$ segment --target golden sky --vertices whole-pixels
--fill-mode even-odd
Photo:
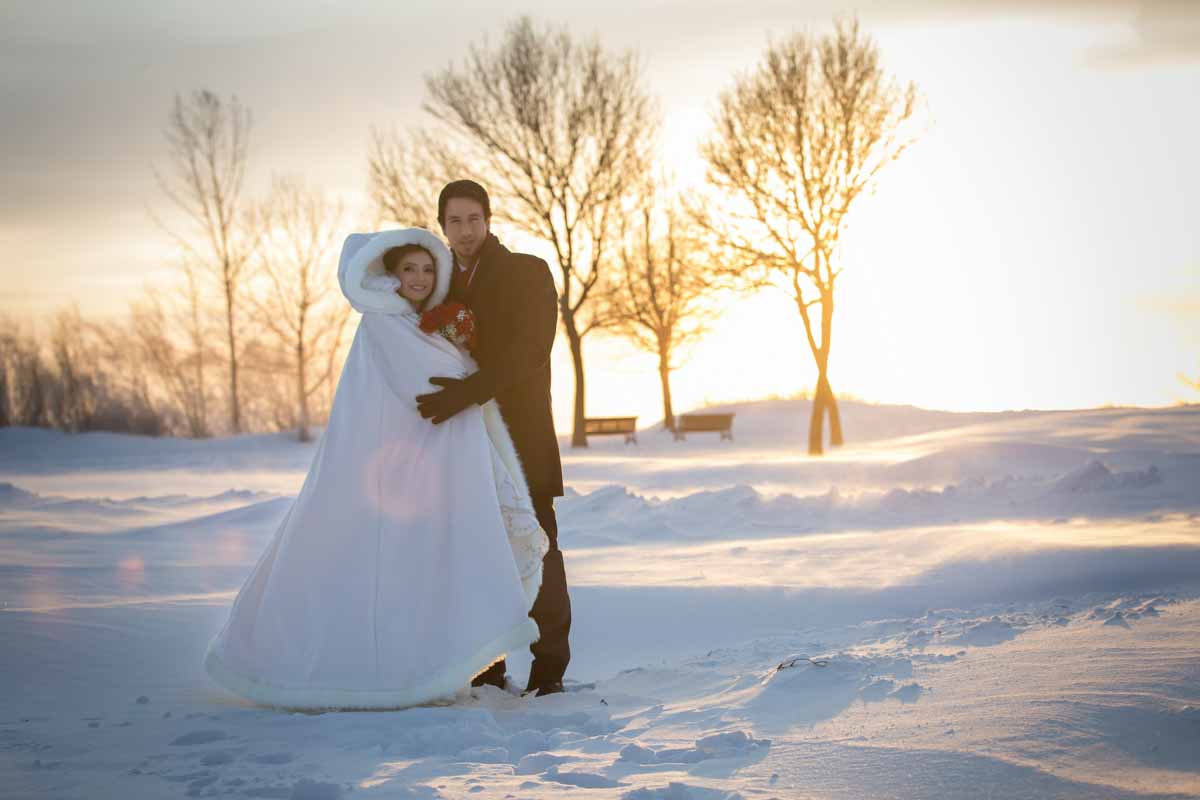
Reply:
[[[831,375],[835,389],[869,399],[954,409],[1055,408],[1117,403],[1162,404],[1194,396],[1176,376],[1200,373],[1200,100],[1200,4],[1184,0],[1083,2],[772,2],[609,2],[581,7],[546,2],[507,7],[501,16],[486,3],[185,2],[11,2],[0,7],[0,177],[0,313],[30,317],[77,301],[86,313],[117,313],[142,286],[171,277],[171,252],[149,216],[164,203],[150,169],[166,157],[161,132],[173,93],[202,87],[239,96],[253,109],[252,180],[264,188],[273,172],[304,175],[364,214],[368,129],[418,120],[423,78],[522,12],[642,53],[647,86],[663,104],[665,158],[685,181],[701,177],[695,149],[721,89],[754,64],[771,36],[826,26],[834,13],[857,10],[896,77],[917,82],[928,108],[928,129],[916,146],[883,175],[877,194],[863,201],[845,238]],[[798,319],[786,297],[728,299],[724,320],[675,377],[677,411],[703,403],[794,392],[814,379]],[[653,359],[631,354],[622,344],[595,338],[586,343],[590,414],[639,414],[649,423],[660,409]],[[561,425],[569,412],[571,382],[565,344],[556,351],[555,396]]]

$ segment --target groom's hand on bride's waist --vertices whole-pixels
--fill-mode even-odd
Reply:
[[[443,387],[440,391],[419,395],[416,399],[421,416],[437,424],[444,422],[476,402],[467,379],[443,377],[429,378],[430,383],[436,386]]]

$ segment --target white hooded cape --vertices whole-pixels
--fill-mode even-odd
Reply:
[[[528,614],[541,582],[541,563],[549,542],[536,520],[517,456],[494,402],[469,408],[437,427],[419,415],[414,397],[437,389],[427,382],[431,376],[462,377],[476,369],[470,358],[440,336],[429,336],[418,328],[419,316],[393,290],[399,282],[382,271],[381,255],[392,247],[411,242],[425,245],[436,256],[438,284],[430,305],[443,301],[450,283],[451,255],[439,239],[423,228],[350,235],[344,246],[338,272],[344,294],[363,315],[340,378],[329,422],[301,491],[235,601],[226,624],[209,646],[204,665],[215,682],[257,703],[288,708],[388,708],[415,705],[451,695],[509,651],[528,646],[539,634]]]

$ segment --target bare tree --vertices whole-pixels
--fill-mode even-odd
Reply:
[[[208,325],[203,309],[198,277],[194,268],[185,262],[181,269],[185,280],[179,290],[170,293],[147,289],[142,300],[131,304],[128,328],[131,349],[135,351],[142,365],[142,373],[152,380],[183,421],[183,431],[192,438],[206,438],[212,434],[209,417],[210,390],[207,372],[213,357],[209,346]],[[146,402],[150,402],[152,390],[148,387],[134,389],[145,392]]]
[[[211,435],[209,416],[209,394],[206,368],[211,361],[206,331],[207,323],[202,312],[201,290],[196,268],[185,261],[182,266],[185,280],[184,302],[178,306],[177,317],[181,319],[188,345],[188,353],[178,364],[186,377],[180,383],[180,390],[190,435],[195,438],[205,438]]]
[[[632,219],[623,218],[620,249],[615,268],[608,271],[600,285],[598,317],[608,331],[632,341],[638,348],[657,356],[665,427],[674,431],[675,421],[670,384],[670,373],[678,367],[680,356],[708,331],[717,314],[717,309],[710,303],[713,293],[720,285],[720,276],[692,219],[676,198],[667,196],[661,184],[648,187],[641,196],[642,208]]]
[[[55,315],[50,332],[49,345],[56,371],[52,404],[54,421],[59,428],[73,432],[88,430],[101,400],[102,390],[99,378],[100,371],[97,356],[87,336],[88,332],[78,307],[74,306],[69,310],[62,311]]]
[[[9,385],[6,424],[52,427],[73,432],[103,430],[159,435],[167,431],[167,422],[162,410],[151,402],[150,381],[146,379],[139,355],[124,326],[116,322],[96,323],[84,320],[76,307],[55,314],[42,343],[16,326],[0,319],[0,373]]]
[[[899,86],[882,68],[876,43],[860,31],[857,21],[837,21],[833,33],[817,37],[799,33],[769,47],[761,64],[721,95],[713,136],[701,146],[711,184],[723,196],[720,214],[710,211],[701,217],[728,253],[731,265],[779,279],[786,285],[804,324],[808,346],[818,371],[809,432],[809,453],[823,453],[823,419],[829,413],[832,445],[840,445],[843,438],[837,404],[828,376],[836,282],[842,268],[834,260],[853,202],[872,188],[881,169],[901,155],[914,138],[909,131],[918,102],[915,85]]]
[[[16,322],[5,316],[0,316],[0,428],[20,424],[18,401],[19,383],[18,385],[19,365],[20,329]]]
[[[114,394],[142,408],[151,408],[154,404],[153,376],[148,369],[130,323],[130,318],[88,322],[89,334],[96,363],[100,368],[100,376],[107,393]]]
[[[35,427],[49,427],[52,423],[52,413],[50,408],[53,378],[50,370],[45,363],[38,343],[16,323],[6,323],[3,339],[4,349],[2,354],[8,366],[10,386],[11,422],[15,425]]]
[[[17,366],[16,354],[18,350],[20,335],[17,325],[6,317],[0,317],[0,427],[7,427],[18,423],[18,410],[15,406]]]
[[[125,319],[83,322],[79,327],[86,348],[89,370],[95,389],[94,401],[81,429],[114,431],[156,436],[180,431],[179,415],[140,346],[134,321],[136,303],[131,303],[129,316]],[[154,330],[159,337],[165,335],[166,325],[160,325]]]
[[[231,432],[238,433],[243,429],[239,388],[239,332],[241,304],[246,270],[260,239],[250,208],[243,195],[251,114],[234,97],[227,103],[209,90],[195,91],[186,101],[177,95],[165,132],[170,154],[170,170],[165,174],[155,169],[156,178],[166,195],[190,222],[190,230],[181,233],[163,224],[188,258],[204,266],[217,283],[224,306],[224,334],[227,358]]]
[[[511,24],[498,47],[472,46],[462,69],[451,66],[428,78],[426,110],[445,127],[468,169],[486,183],[497,199],[496,216],[552,246],[559,271],[559,310],[573,360],[575,384],[573,446],[586,446],[583,338],[596,327],[588,302],[610,256],[610,239],[633,183],[647,171],[657,128],[657,114],[641,85],[640,67],[633,53],[609,54],[595,41],[578,43],[564,30],[536,30],[527,16]]]
[[[20,406],[22,413],[21,424],[34,427],[49,427],[52,423],[50,404],[50,393],[51,375],[41,358],[40,354],[36,348],[30,348],[22,351],[17,385],[21,387]]]
[[[8,359],[0,356],[0,427],[7,427],[12,425],[13,415],[9,387],[10,381]],[[0,335],[0,348],[6,349],[7,345],[1,332]]]
[[[328,355],[339,350],[351,306],[341,302],[335,279],[336,271],[329,263],[343,225],[344,207],[329,200],[324,194],[293,178],[277,178],[262,211],[267,233],[258,263],[258,274],[264,287],[251,297],[257,320],[272,336],[279,347],[291,379],[295,423],[300,441],[310,441],[310,398],[334,379],[336,364]]]

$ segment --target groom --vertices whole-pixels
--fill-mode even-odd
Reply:
[[[540,629],[540,639],[529,647],[534,657],[526,690],[539,696],[563,691],[562,681],[570,656],[568,637],[572,617],[562,556],[558,547],[553,498],[564,495],[560,457],[552,416],[550,355],[557,327],[558,297],[548,265],[536,256],[508,251],[490,231],[490,201],[485,188],[470,179],[447,183],[438,197],[438,221],[452,248],[455,263],[448,300],[466,304],[475,316],[480,336],[474,355],[480,369],[464,379],[433,377],[429,382],[443,389],[417,397],[420,414],[438,425],[471,405],[496,400],[523,467],[537,517],[551,546],[543,561],[543,581],[530,613]],[[504,687],[506,664],[502,660],[471,682]]]

